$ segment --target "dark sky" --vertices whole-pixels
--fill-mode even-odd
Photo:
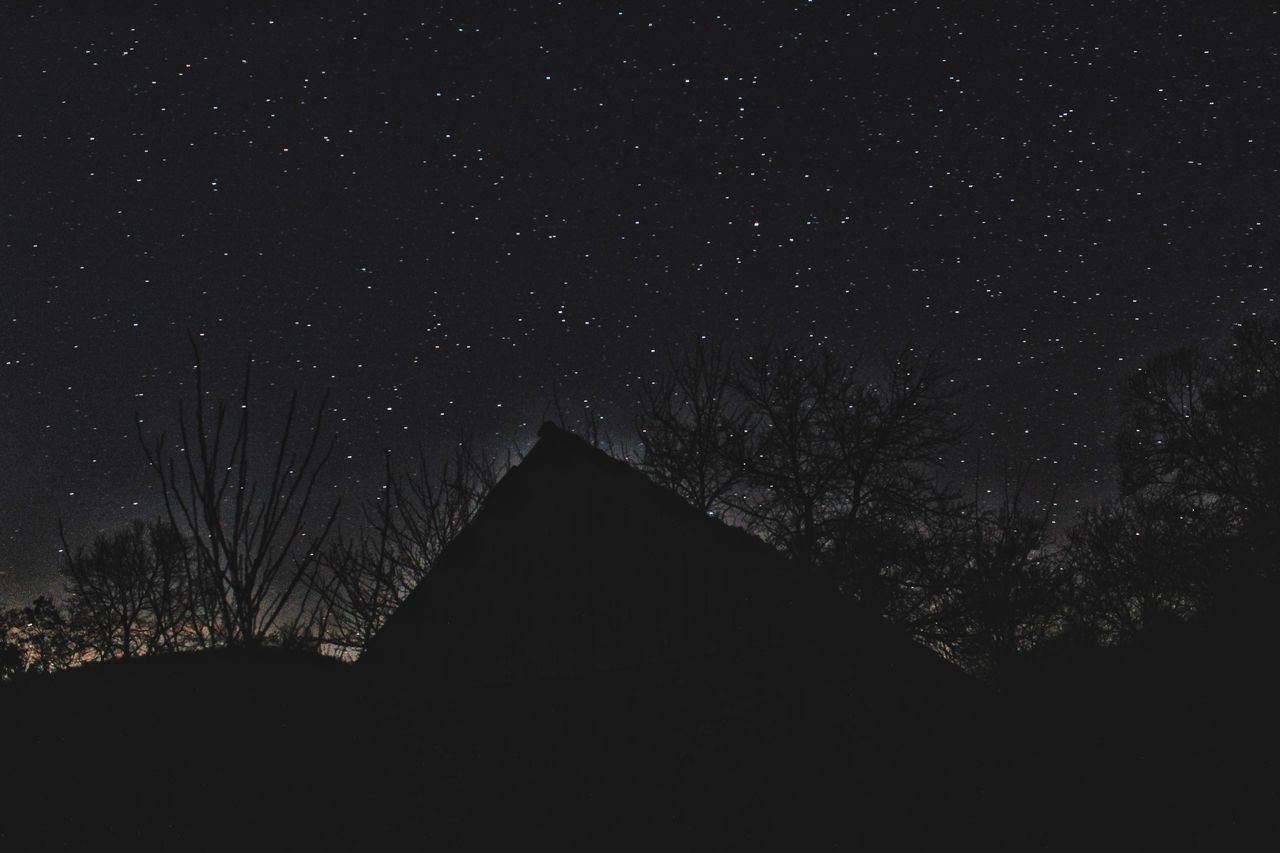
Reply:
[[[329,472],[335,490],[362,497],[376,487],[382,448],[405,460],[419,440],[435,446],[462,426],[527,441],[545,410],[553,382],[623,424],[635,372],[657,363],[665,347],[702,335],[736,341],[768,335],[851,352],[910,344],[936,348],[971,387],[964,413],[976,423],[970,451],[1035,461],[1040,484],[1058,483],[1065,502],[1090,501],[1108,488],[1114,386],[1146,356],[1190,342],[1218,343],[1236,321],[1274,310],[1280,61],[1280,15],[1258,3],[910,2],[649,3],[427,3],[410,15],[397,4],[296,4],[265,12],[248,3],[181,15],[168,4],[5,4],[0,13],[0,591],[9,602],[56,585],[58,511],[76,541],[159,507],[132,428],[135,410],[158,429],[167,425],[191,375],[187,331],[198,336],[212,386],[234,394],[247,352],[257,359],[256,403],[269,423],[290,388],[313,404],[328,386],[342,446]]]

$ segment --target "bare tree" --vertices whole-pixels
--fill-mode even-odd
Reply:
[[[65,557],[63,572],[71,598],[71,619],[82,642],[99,658],[127,657],[180,648],[191,634],[186,629],[189,617],[182,564],[185,546],[177,529],[158,519],[149,525],[137,520],[114,533],[97,535],[90,546],[72,550],[60,525]]]
[[[323,604],[326,641],[348,654],[360,654],[371,637],[431,569],[441,552],[471,520],[509,463],[479,449],[470,435],[463,434],[455,444],[450,455],[434,468],[429,465],[427,453],[420,448],[417,468],[406,476],[395,476],[388,455],[385,459],[385,481],[380,495],[365,506],[364,522],[352,536],[340,536],[325,550],[323,563],[311,582],[311,588]]]
[[[995,508],[985,508],[976,493],[956,539],[962,551],[957,562],[961,573],[952,580],[953,592],[938,610],[939,619],[917,634],[970,670],[999,682],[1011,672],[1019,657],[1036,646],[1054,630],[1062,579],[1049,537],[1053,499],[1046,500],[1038,512],[1027,505],[1025,494],[1031,466],[1021,466],[1005,473],[1002,500]]]
[[[939,481],[943,461],[962,433],[950,408],[955,386],[934,357],[907,349],[896,355],[886,354],[877,376],[826,351],[807,351],[765,344],[737,357],[728,357],[720,347],[700,343],[668,358],[666,373],[643,380],[637,429],[645,453],[640,467],[700,509],[751,529],[793,559],[800,568],[819,575],[883,615],[907,625],[933,609],[957,568],[947,561],[955,543],[945,534],[956,509],[953,494]]]
[[[500,458],[480,448],[470,434],[462,434],[454,444],[451,455],[433,469],[428,465],[426,454],[420,449],[417,469],[408,476],[394,481],[391,490],[394,503],[393,546],[415,583],[429,570],[440,553],[471,520],[478,511],[485,497],[510,465],[510,458]]]
[[[741,361],[736,386],[754,417],[757,434],[749,467],[746,494],[734,502],[752,527],[806,569],[816,571],[826,563],[824,552],[834,544],[838,531],[856,511],[856,495],[849,495],[851,468],[839,440],[837,421],[846,417],[846,412],[866,413],[863,388],[855,380],[852,369],[841,364],[829,353],[814,355],[764,345]]]
[[[937,477],[945,455],[962,433],[954,423],[949,403],[953,393],[946,373],[931,356],[908,351],[886,357],[879,381],[861,378],[856,364],[845,364],[829,353],[806,353],[764,346],[742,361],[736,384],[752,417],[755,444],[747,466],[747,488],[737,505],[753,527],[805,568],[827,576],[882,613],[891,610],[892,585],[883,551],[902,549],[892,540],[921,533],[921,522],[951,497]]]
[[[327,512],[318,512],[313,505],[318,477],[332,452],[334,440],[322,441],[327,394],[322,399],[309,430],[298,439],[297,393],[292,394],[280,437],[264,468],[251,445],[250,419],[252,358],[247,359],[237,421],[230,427],[226,401],[211,404],[205,390],[199,353],[193,339],[195,399],[191,406],[178,402],[178,447],[170,453],[163,433],[149,441],[137,419],[138,436],[149,464],[159,479],[169,524],[182,531],[189,546],[184,555],[184,571],[195,629],[211,642],[238,645],[263,643],[285,609],[298,602],[296,593],[314,565],[338,514],[338,499]]]
[[[1250,321],[1237,328],[1227,349],[1213,356],[1198,348],[1188,348],[1154,358],[1132,377],[1122,396],[1124,418],[1118,447],[1123,494],[1218,515],[1224,522],[1225,546],[1229,553],[1222,565],[1225,583],[1272,575],[1275,551],[1280,550],[1280,428],[1280,327],[1269,321]]]
[[[1128,494],[1143,491],[1155,498],[1170,494],[1236,493],[1238,478],[1219,456],[1219,420],[1213,408],[1217,369],[1207,354],[1199,348],[1187,348],[1155,357],[1131,377],[1122,397],[1124,420],[1117,443],[1122,487]]]
[[[1168,618],[1186,618],[1203,604],[1213,565],[1220,559],[1213,551],[1214,543],[1221,540],[1221,517],[1212,509],[1189,503],[1155,502],[1132,496],[1093,508],[1071,528],[1063,562],[1071,585],[1068,617],[1086,627],[1103,644],[1128,640]]]
[[[635,425],[642,451],[639,467],[657,482],[672,489],[705,514],[723,515],[729,507],[727,500],[745,479],[752,419],[735,387],[735,368],[720,346],[699,341],[679,354],[668,352],[666,370],[657,376],[643,379],[639,387],[639,412]]]
[[[0,613],[0,680],[24,673],[51,673],[73,665],[79,661],[79,646],[66,612],[47,596],[39,596],[29,605]]]

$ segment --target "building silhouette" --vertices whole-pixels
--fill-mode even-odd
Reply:
[[[415,710],[378,729],[419,726],[418,739],[439,741],[444,762],[457,777],[458,841],[468,843],[515,842],[523,831],[492,819],[494,808],[548,844],[642,849],[657,844],[770,846],[803,842],[950,839],[981,820],[986,792],[984,729],[990,722],[987,690],[905,635],[795,568],[760,539],[699,512],[625,463],[548,423],[528,455],[498,483],[477,515],[371,643],[359,666],[392,687],[385,707]]]

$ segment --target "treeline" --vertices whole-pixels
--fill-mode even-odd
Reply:
[[[192,341],[195,360],[193,399],[179,401],[173,433],[147,434],[139,418],[137,438],[160,487],[165,513],[149,522],[139,520],[75,546],[63,536],[65,603],[61,606],[43,595],[28,606],[0,612],[0,679],[27,673],[45,673],[87,662],[161,653],[226,647],[285,646],[350,658],[358,656],[368,639],[430,568],[439,552],[475,514],[483,498],[509,464],[477,448],[469,437],[459,439],[451,456],[433,468],[420,453],[417,470],[393,473],[388,456],[383,488],[356,513],[360,520],[346,531],[338,523],[342,500],[321,500],[328,484],[322,478],[337,439],[325,426],[327,395],[308,419],[301,414],[296,392],[290,399],[280,430],[259,449],[260,437],[251,431],[252,358],[247,361],[240,397],[232,404],[207,394],[199,352]]]
[[[999,684],[1048,654],[1123,644],[1149,631],[1249,597],[1271,577],[1280,521],[1280,326],[1253,320],[1240,326],[1220,353],[1190,347],[1152,359],[1122,387],[1116,450],[1119,498],[1081,514],[1062,532],[1054,532],[1052,500],[1028,501],[1029,466],[1010,465],[994,502],[973,484],[981,472],[950,469],[965,434],[956,412],[962,385],[931,356],[909,349],[871,364],[849,363],[827,352],[767,345],[736,353],[701,343],[670,356],[663,370],[639,382],[633,449],[611,446],[589,415],[584,431],[708,514],[752,531],[787,555],[795,566],[864,604],[967,669]],[[207,395],[197,357],[193,402],[180,404],[174,436],[138,434],[165,500],[165,514],[149,523],[138,521],[75,547],[64,541],[65,608],[45,597],[2,614],[0,672],[48,671],[86,661],[219,646],[286,644],[353,658],[426,572],[511,462],[462,437],[448,459],[431,468],[421,454],[415,471],[395,471],[387,460],[382,490],[360,509],[361,523],[340,530],[338,503],[320,501],[322,476],[334,444],[324,425],[325,401],[304,425],[294,397],[280,435],[261,453],[250,430],[250,372],[235,410]]]
[[[670,359],[666,373],[643,386],[638,426],[644,470],[704,510],[757,533],[789,556],[798,569],[818,575],[965,668],[998,684],[1049,657],[1128,643],[1145,633],[1246,601],[1267,586],[1280,538],[1280,326],[1254,320],[1239,326],[1221,353],[1191,347],[1155,357],[1128,378],[1119,393],[1120,418],[1115,443],[1118,496],[1055,529],[1053,500],[1029,501],[1030,465],[1011,465],[1003,470],[1003,487],[993,502],[976,485],[966,488],[963,473],[949,469],[965,432],[955,415],[961,385],[929,356],[909,349],[883,359],[874,372],[823,353],[764,347],[735,357],[704,346]]]

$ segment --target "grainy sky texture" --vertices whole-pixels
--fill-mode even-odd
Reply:
[[[0,402],[0,592],[9,602],[56,585],[58,511],[75,540],[159,508],[133,429],[134,412],[165,428],[191,376],[187,331],[198,337],[214,390],[234,395],[246,353],[257,358],[255,403],[268,423],[294,387],[313,405],[327,386],[342,447],[329,470],[333,489],[361,497],[376,488],[381,450],[406,458],[418,441],[436,445],[461,427],[528,441],[557,382],[571,401],[589,400],[624,431],[635,373],[655,366],[665,348],[702,335],[732,341],[768,336],[851,352],[912,344],[936,348],[970,387],[962,413],[976,424],[967,451],[1036,462],[1036,478],[1073,506],[1108,490],[1114,386],[1149,354],[1188,343],[1218,343],[1236,321],[1275,310],[1280,15],[1263,3],[907,2],[646,3],[402,3],[196,4],[5,4],[0,11]]]

